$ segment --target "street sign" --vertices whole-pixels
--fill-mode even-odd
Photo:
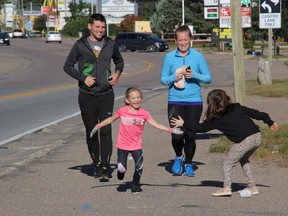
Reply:
[[[218,19],[218,9],[220,8],[216,7],[204,7],[204,18],[207,19]]]
[[[221,7],[220,10],[219,18],[220,24],[220,28],[230,28],[231,26],[231,11],[230,7]]]
[[[251,0],[241,0],[241,8],[242,24],[242,28],[250,28],[251,26]]]
[[[204,0],[204,6],[218,6],[218,0]]]
[[[281,0],[260,0],[259,11],[259,28],[262,29],[266,29],[273,28],[271,29],[277,28],[281,28]]]
[[[231,17],[230,0],[219,0],[219,27],[222,28],[231,28]],[[247,28],[251,27],[251,0],[241,0],[241,8],[242,24],[242,28]],[[270,0],[273,1],[277,1],[275,0]]]

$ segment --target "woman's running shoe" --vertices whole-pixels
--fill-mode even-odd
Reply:
[[[182,157],[176,157],[173,164],[172,169],[172,173],[175,175],[181,175],[181,174],[183,171],[183,162],[185,159],[184,155],[180,156]]]
[[[193,165],[191,164],[185,164],[184,169],[184,175],[190,177],[196,176],[195,175],[193,168]]]

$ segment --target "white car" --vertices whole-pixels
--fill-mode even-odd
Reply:
[[[22,30],[18,29],[15,29],[13,32],[13,38],[23,38],[24,34],[23,34]]]
[[[60,33],[55,31],[48,31],[46,34],[46,43],[53,42],[63,43],[62,42],[62,37]]]

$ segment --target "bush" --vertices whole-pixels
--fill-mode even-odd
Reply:
[[[243,39],[243,45],[244,49],[250,49],[252,47],[253,47],[251,43],[251,40],[249,40],[245,39],[244,41]],[[253,49],[251,49],[251,50],[252,50]]]
[[[87,35],[89,34],[89,30],[87,26],[88,24],[89,18],[87,17],[82,17],[75,20],[72,20],[66,23],[61,33],[66,36],[77,37],[79,36],[79,32],[82,32],[82,35]]]

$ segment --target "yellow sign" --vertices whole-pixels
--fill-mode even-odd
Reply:
[[[231,39],[232,37],[232,29],[222,29],[216,28],[218,29],[213,29],[213,32],[217,33],[217,35],[218,35],[220,39]]]

